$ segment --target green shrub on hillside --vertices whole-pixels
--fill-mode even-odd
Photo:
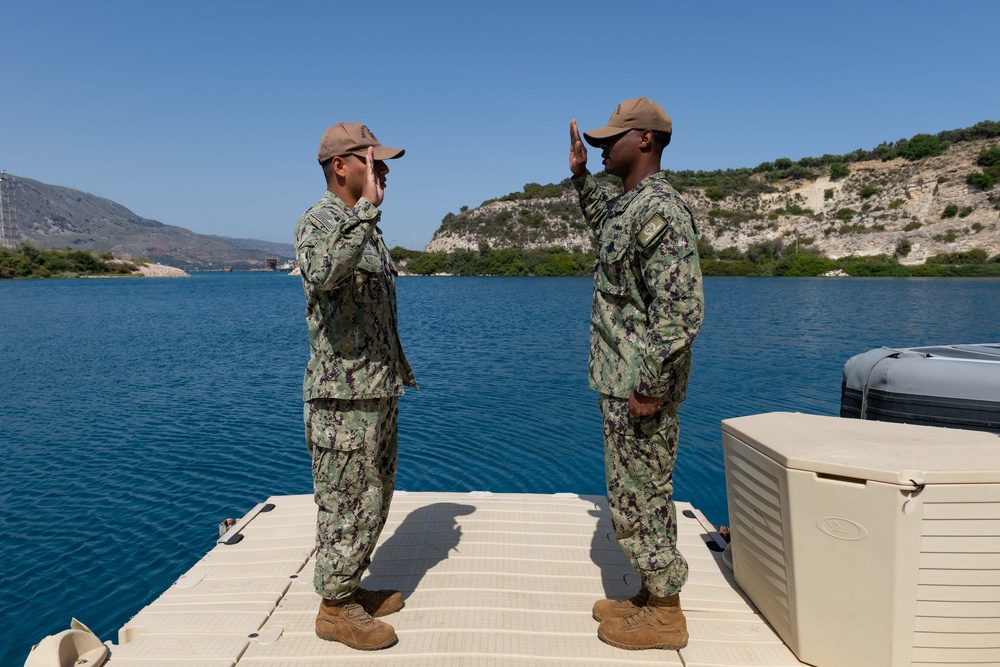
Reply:
[[[813,216],[815,212],[810,209],[801,207],[800,205],[794,203],[787,206],[783,209],[778,209],[778,214],[783,214],[799,216]]]
[[[716,218],[721,218],[735,226],[760,218],[758,214],[727,210],[725,209],[711,209],[708,213],[710,223],[714,223]]]
[[[959,209],[956,204],[948,204],[942,212],[940,218],[945,219],[955,217],[958,213]]]
[[[706,187],[704,193],[707,198],[713,201],[718,201],[726,197],[726,191],[716,185],[713,185]]]
[[[991,189],[1000,179],[1000,147],[991,147],[993,148],[983,149],[977,159],[977,165],[984,168],[982,172],[974,172],[967,177],[967,182],[975,187],[985,190]]]
[[[982,190],[990,190],[995,184],[995,179],[986,173],[980,172],[973,172],[967,176],[967,183],[972,186]]]
[[[860,233],[866,233],[875,230],[867,228],[863,225],[851,224],[845,224],[840,227],[837,231],[841,234]]]
[[[976,248],[970,251],[938,254],[925,260],[927,264],[945,264],[952,265],[975,264],[986,264],[989,256],[985,250]]]
[[[834,162],[829,165],[829,176],[831,180],[839,180],[849,175],[850,171],[849,167],[843,162],[837,161],[839,162]],[[831,197],[832,195],[832,189],[831,192]]]
[[[939,133],[938,136],[942,141],[953,143],[991,138],[1000,136],[1000,122],[987,120],[968,128],[946,131]]]
[[[977,164],[988,169],[992,167],[1000,167],[1000,147],[994,147],[982,150],[977,160]]]
[[[946,146],[938,136],[923,134],[917,134],[903,145],[898,151],[899,155],[911,161],[915,161],[924,158],[939,155],[943,152]]]

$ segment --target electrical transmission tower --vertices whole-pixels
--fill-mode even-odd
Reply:
[[[15,247],[17,243],[17,229],[14,220],[13,191],[15,184],[13,178],[4,171],[0,171],[0,247]]]

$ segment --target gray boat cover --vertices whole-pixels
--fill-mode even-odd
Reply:
[[[844,365],[840,416],[865,419],[955,427],[1000,432],[1000,343],[989,344],[936,346],[908,348],[879,348],[853,357]]]

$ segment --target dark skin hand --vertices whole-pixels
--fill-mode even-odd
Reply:
[[[649,416],[658,412],[661,408],[661,398],[642,395],[632,391],[629,397],[629,416],[634,419]]]
[[[581,138],[575,119],[570,121],[570,142],[569,165],[571,172],[574,176],[582,176],[587,170],[587,150]],[[629,417],[635,419],[649,416],[658,412],[661,408],[661,398],[642,395],[632,391],[629,397]]]

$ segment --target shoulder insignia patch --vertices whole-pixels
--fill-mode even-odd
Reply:
[[[332,231],[336,228],[337,221],[331,212],[323,208],[314,208],[308,215],[328,231]]]
[[[643,225],[637,237],[637,242],[640,249],[645,250],[649,248],[655,241],[659,239],[667,228],[667,221],[659,214],[655,214]]]

